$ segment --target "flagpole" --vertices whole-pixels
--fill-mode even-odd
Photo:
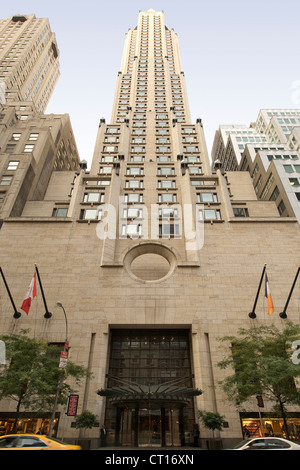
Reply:
[[[299,266],[295,277],[287,300],[283,311],[280,313],[279,314],[280,317],[284,319],[288,318],[287,317],[286,311],[292,294],[298,277],[300,270],[300,266]]]
[[[21,313],[17,311],[14,301],[11,294],[7,283],[3,272],[1,266],[0,268],[1,276],[2,276],[6,289],[13,307],[15,313],[14,313],[13,317],[16,319],[20,318],[21,317]]]
[[[247,315],[252,319],[256,318],[256,314],[255,311],[258,298],[260,292],[261,286],[263,279],[263,278],[266,268],[267,265],[265,264],[262,272],[258,288],[256,296],[253,307],[252,311]]]
[[[38,268],[36,264],[35,263],[35,268],[37,275],[41,291],[44,304],[46,311],[43,317],[47,319],[52,317],[52,313],[48,311],[48,309],[44,293],[43,288],[40,277]]]

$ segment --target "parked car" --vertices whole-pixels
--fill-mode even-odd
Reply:
[[[0,437],[0,450],[81,450],[81,446],[67,444],[53,438],[49,438],[45,435],[27,434],[11,434]]]
[[[300,445],[292,441],[288,440],[284,438],[274,437],[261,437],[257,438],[252,438],[244,440],[235,446],[234,446],[232,450],[300,450]]]

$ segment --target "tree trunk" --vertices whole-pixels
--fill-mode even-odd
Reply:
[[[20,412],[21,402],[22,400],[21,399],[17,402],[17,406],[15,415],[15,419],[13,427],[11,432],[12,434],[17,432],[17,425]]]
[[[283,419],[283,425],[287,440],[288,439],[290,438],[289,434],[288,425],[286,417],[286,415],[285,411],[284,406],[281,400],[279,400],[279,403],[281,411],[281,415]]]

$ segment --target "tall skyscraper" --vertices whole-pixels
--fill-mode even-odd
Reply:
[[[44,316],[45,306],[39,289],[28,314],[14,318],[9,296],[1,296],[1,333],[12,333],[27,328],[50,343],[63,344],[65,340],[64,317],[56,304],[63,305],[67,320],[71,361],[85,366],[93,374],[78,389],[78,413],[86,409],[99,416],[99,424],[106,423],[108,445],[137,446],[169,446],[192,445],[194,428],[200,426],[200,443],[204,448],[212,433],[199,423],[198,410],[219,412],[227,423],[218,442],[227,448],[242,437],[242,428],[246,423],[255,434],[260,432],[260,419],[255,398],[249,401],[244,412],[235,409],[227,400],[219,384],[225,374],[217,367],[224,355],[219,338],[236,334],[239,327],[254,327],[271,321],[282,326],[285,320],[278,315],[287,297],[299,260],[294,246],[299,246],[300,233],[296,217],[281,217],[274,201],[258,201],[249,172],[227,171],[217,165],[210,167],[201,118],[192,123],[176,33],[165,25],[163,12],[149,11],[139,13],[138,26],[127,31],[121,67],[118,76],[110,124],[100,120],[91,169],[87,171],[84,161],[73,167],[66,166],[70,157],[62,147],[55,165],[39,173],[35,195],[28,194],[17,212],[4,214],[0,232],[0,255],[1,265],[16,305],[21,305],[35,262],[38,266],[51,315]],[[251,311],[264,263],[266,263],[275,311],[270,319],[261,301],[255,312]],[[66,416],[63,407],[58,409],[54,425],[54,434],[73,440],[78,439],[78,430],[73,426],[74,418]],[[51,416],[39,416],[27,409],[26,420],[19,416],[20,429],[42,425],[48,430]],[[1,426],[10,429],[13,402],[1,400]],[[281,417],[261,414],[264,426],[271,424],[276,432],[281,433]],[[99,428],[95,427],[84,434],[92,447],[99,445]],[[297,301],[292,297],[287,315],[290,320],[298,319]],[[300,424],[296,409],[291,409],[290,419],[295,428]],[[13,187],[26,188],[26,181],[12,180]],[[49,129],[55,145],[61,135]],[[32,167],[40,166],[32,159]],[[266,411],[272,406],[266,401]]]
[[[34,102],[37,112],[44,112],[48,103],[60,73],[59,68],[59,52],[54,33],[51,31],[48,19],[44,18],[36,18],[34,14],[28,15],[21,15],[17,14],[5,19],[0,20],[0,82],[5,83],[6,98],[6,102],[17,101],[17,100],[24,101],[28,100]]]

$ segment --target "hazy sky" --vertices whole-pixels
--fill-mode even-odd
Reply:
[[[61,75],[45,113],[69,113],[80,156],[91,163],[99,121],[103,116],[109,124],[118,72],[120,68],[126,31],[137,26],[139,10],[146,11],[151,8],[164,11],[166,26],[178,34],[183,69],[185,75],[193,124],[197,118],[202,118],[208,150],[210,154],[215,131],[220,124],[249,124],[256,119],[260,108],[300,108],[300,0],[185,0],[181,2],[172,0],[83,0],[51,0],[44,2],[33,0],[14,0],[1,3],[1,17],[5,18],[17,13],[24,14],[34,13],[38,17],[48,17],[52,31],[55,32],[60,53],[60,65]]]

